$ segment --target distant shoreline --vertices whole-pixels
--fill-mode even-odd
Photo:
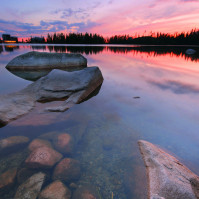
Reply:
[[[195,45],[191,44],[175,44],[177,45],[169,44],[163,44],[159,45],[153,44],[80,44],[82,43],[78,44],[67,44],[63,43],[59,44],[45,43],[25,43],[19,42],[17,43],[0,43],[0,45],[8,45],[6,46],[13,45],[24,45],[39,46],[43,45],[52,46],[105,46],[112,47],[110,46],[117,47],[137,47],[135,46],[140,47],[138,46],[159,47],[159,46],[166,47],[168,46],[173,47],[199,47],[199,44]]]

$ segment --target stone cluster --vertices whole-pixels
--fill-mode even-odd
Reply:
[[[19,145],[20,143],[20,149],[23,143],[25,148],[26,146],[29,153],[26,159],[21,168],[12,168],[0,174],[0,195],[6,192],[9,192],[9,189],[17,186],[16,192],[14,196],[14,199],[76,199],[76,198],[83,199],[89,199],[93,198],[100,199],[97,192],[93,186],[79,186],[76,184],[79,179],[81,175],[81,165],[79,161],[73,158],[73,153],[75,146],[74,138],[68,133],[49,132],[40,136],[36,138],[31,141],[27,137],[23,136],[17,136],[5,138],[0,141],[0,148],[6,149],[10,149],[10,153],[14,153]]]

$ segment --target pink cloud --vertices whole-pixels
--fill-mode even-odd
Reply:
[[[103,24],[90,30],[93,32],[98,32],[106,35],[121,34],[133,34],[136,32],[143,34],[145,30],[149,33],[151,31],[161,31],[166,32],[173,33],[181,31],[187,31],[193,28],[199,27],[199,4],[195,1],[187,5],[184,1],[151,1],[151,2],[143,4],[143,1],[141,4],[134,6],[132,2],[132,6],[129,5],[125,7],[122,7],[113,12],[110,12],[99,19],[98,19],[97,23]]]
[[[52,0],[44,0],[40,5],[39,0],[36,0],[25,4],[15,5],[14,8],[7,3],[2,3],[2,11],[0,14],[0,20],[13,21],[17,21],[21,23],[32,24],[31,28],[38,27],[37,33],[40,34],[46,33],[51,28],[40,31],[40,22],[43,21],[47,22],[52,21],[65,21],[69,24],[74,24],[73,28],[68,31],[88,32],[103,34],[105,36],[109,36],[115,34],[135,34],[136,32],[142,35],[146,31],[148,33],[151,31],[155,32],[159,31],[172,33],[176,32],[187,31],[193,28],[199,28],[199,0],[175,0],[177,1],[169,0],[138,0],[140,1],[130,0],[121,1],[119,0],[101,0],[100,2],[96,1],[88,0],[85,2],[80,1],[79,3],[70,2],[63,0],[57,0],[56,2]],[[69,30],[65,27],[62,27],[58,24],[50,31],[65,32]],[[1,32],[3,29],[11,31],[16,32],[16,28],[8,23],[9,24],[4,24],[3,28],[0,27]],[[27,28],[26,34],[28,34],[28,30]]]

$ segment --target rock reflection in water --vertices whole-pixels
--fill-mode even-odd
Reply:
[[[199,52],[198,47],[193,47],[193,49],[195,53],[193,54],[187,54],[186,51],[187,51],[189,47],[187,46],[166,46],[140,45],[122,45],[118,46],[104,45],[100,46],[88,45],[80,45],[82,46],[73,45],[67,44],[69,45],[51,45],[46,44],[42,45],[30,45],[30,48],[36,51],[45,51],[62,53],[66,52],[73,53],[80,53],[88,55],[97,54],[104,52],[104,51],[108,52],[126,54],[131,54],[136,56],[137,52],[138,53],[144,54],[150,57],[156,57],[162,55],[168,55],[172,56],[183,57],[187,60],[188,59],[194,61],[199,61]],[[20,49],[18,45],[15,46],[5,45],[3,50],[3,45],[0,45],[0,53],[4,51],[4,50],[10,52]]]
[[[31,81],[35,81],[41,78],[42,77],[47,75],[51,70],[47,70],[33,71],[24,71],[14,70],[10,70],[8,71],[15,75],[23,79]]]

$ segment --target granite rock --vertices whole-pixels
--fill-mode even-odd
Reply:
[[[0,140],[0,153],[9,152],[15,152],[17,148],[22,147],[20,146],[24,146],[29,142],[29,138],[24,136],[10,136],[12,137],[5,138]]]
[[[69,199],[71,198],[71,194],[70,190],[60,181],[59,180],[52,182],[52,183],[43,189],[38,198],[39,199]]]
[[[54,69],[61,69],[76,70],[81,69],[87,67],[87,60],[83,56],[79,54],[65,53],[55,53],[39,52],[33,51],[18,56],[13,59],[7,64],[6,68],[9,70],[33,70]]]
[[[53,141],[53,145],[56,150],[63,154],[71,154],[73,152],[74,144],[73,138],[68,134],[66,133],[60,133],[62,134],[58,134]]]
[[[57,164],[54,170],[53,175],[53,180],[61,180],[68,183],[72,181],[77,180],[80,176],[80,170],[81,172],[79,161],[69,158],[65,158]]]
[[[34,151],[36,149],[42,147],[46,147],[44,146],[49,147],[51,148],[52,146],[50,142],[46,140],[40,139],[35,139],[29,144],[28,148],[30,151]]]
[[[36,102],[46,102],[60,100],[66,100],[60,106],[54,107],[49,107],[42,111],[56,111],[61,112],[65,111],[74,105],[82,102],[83,101],[102,84],[103,80],[102,74],[98,67],[89,67],[78,71],[68,72],[56,69],[51,71],[47,76],[41,78],[35,82],[31,84],[24,89],[20,91],[14,93],[2,95],[0,97],[0,124],[5,125],[12,120],[19,118],[21,116],[26,114],[32,110],[35,106]]]
[[[63,155],[53,149],[49,147],[43,146],[45,147],[42,147],[38,148],[31,152],[31,153],[27,159],[26,159],[25,163],[27,167],[32,168],[49,168],[53,167],[56,163],[60,161]]]
[[[4,190],[8,188],[12,188],[11,187],[15,182],[17,172],[17,168],[13,168],[11,169],[10,169],[0,175],[0,191]]]
[[[29,178],[22,184],[19,186],[15,195],[14,199],[36,199],[38,196],[40,192],[42,186],[45,181],[46,176],[47,175],[41,172],[40,172],[33,175]]]
[[[174,157],[170,155],[161,149],[154,145],[146,141],[140,140],[138,143],[147,170],[149,187],[149,198],[152,199],[197,199],[199,192],[199,177],[192,172]]]

